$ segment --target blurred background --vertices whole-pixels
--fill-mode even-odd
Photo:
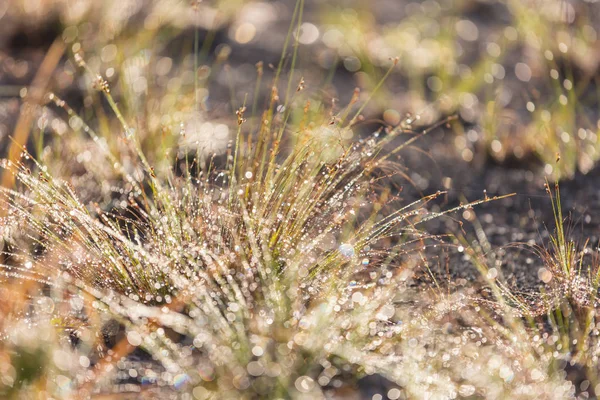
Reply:
[[[464,0],[389,1],[310,1],[305,2],[296,77],[304,76],[306,86],[321,103],[334,99],[347,104],[355,87],[360,87],[365,98],[391,64],[390,58],[398,57],[398,65],[364,114],[396,126],[408,112],[419,116],[418,124],[425,126],[456,113],[452,150],[458,158],[479,168],[489,159],[502,163],[541,162],[544,173],[554,178],[572,177],[578,172],[589,173],[598,158],[598,84],[600,8],[595,1],[533,0],[520,1]],[[257,80],[257,62],[263,62],[264,81],[268,83],[281,54],[296,2],[292,1],[161,1],[11,0],[0,4],[0,142],[5,149],[23,98],[52,42],[59,39],[66,44],[64,55],[50,78],[49,88],[69,103],[81,117],[92,117],[95,102],[87,81],[73,64],[73,52],[81,51],[90,67],[105,77],[120,102],[144,121],[149,136],[165,128],[171,130],[189,121],[195,88],[204,113],[212,120],[230,117],[247,95],[252,100]],[[45,119],[37,129],[47,143],[73,129],[44,109]],[[556,165],[557,152],[562,160]]]

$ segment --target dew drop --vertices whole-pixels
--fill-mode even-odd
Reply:
[[[339,249],[338,249],[341,255],[347,258],[349,258],[353,257],[355,252],[353,246],[347,243],[344,243],[339,246]]]
[[[176,389],[180,389],[189,379],[189,376],[186,374],[179,374],[175,376],[173,380],[173,385]]]
[[[297,378],[295,382],[295,386],[298,391],[302,393],[308,393],[314,388],[315,384],[314,380],[311,377],[307,376],[302,376],[298,378]]]
[[[127,334],[127,341],[133,346],[137,346],[141,345],[142,341],[141,335],[138,332],[134,331],[129,331]]]

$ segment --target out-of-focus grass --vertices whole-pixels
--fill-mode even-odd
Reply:
[[[422,3],[400,3],[381,0],[368,7],[358,1],[343,5],[332,3],[307,5],[308,20],[301,27],[299,41],[313,49],[302,53],[314,65],[313,76],[342,66],[353,75],[353,82],[341,86],[372,88],[395,56],[399,58],[399,66],[388,86],[380,91],[370,111],[380,111],[386,122],[393,125],[401,120],[401,110],[412,110],[426,126],[444,115],[459,114],[463,123],[454,125],[458,134],[468,139],[457,141],[457,150],[466,162],[471,162],[475,150],[483,149],[496,159],[524,159],[534,153],[544,164],[545,173],[555,178],[572,177],[577,169],[585,173],[593,167],[598,157],[598,129],[596,74],[598,68],[597,17],[593,5],[583,2],[572,4],[557,0],[542,3],[510,1],[478,2],[426,1]],[[184,1],[141,2],[125,2],[82,3],[76,11],[57,2],[42,2],[42,7],[34,8],[24,4],[7,9],[6,16],[21,19],[56,15],[63,29],[66,42],[87,53],[88,62],[117,88],[122,85],[124,91],[118,96],[122,107],[140,112],[140,123],[146,124],[141,135],[156,137],[160,129],[173,130],[189,119],[181,114],[194,108],[180,96],[190,95],[205,99],[215,95],[207,89],[217,78],[227,88],[242,71],[235,66],[230,72],[221,73],[222,66],[231,50],[229,46],[220,47],[220,63],[202,61],[196,66],[192,57],[174,58],[165,46],[184,29],[202,29],[202,53],[209,49],[216,32],[226,33],[233,46],[250,46],[259,57],[281,41],[269,36],[268,31],[277,28],[276,13],[291,14],[289,4],[230,1],[192,3]],[[73,82],[72,68],[68,67],[58,83],[63,88]],[[233,109],[243,102],[243,93],[232,87]],[[243,66],[244,79],[251,79],[253,64]],[[191,37],[182,49],[189,54],[195,45]],[[175,105],[182,111],[175,115],[164,111]],[[150,95],[156,100],[149,103],[143,100],[150,90],[157,90]],[[557,166],[554,161],[558,152],[564,161]],[[158,148],[154,140],[145,150]],[[181,67],[182,75],[173,73]],[[86,105],[96,104],[87,98]]]
[[[596,91],[592,89],[598,67],[597,21],[591,4],[554,1],[540,3],[536,1],[476,2],[427,1],[393,6],[384,2],[374,9],[356,2],[357,8],[341,8],[335,4],[324,5],[321,15],[323,26],[323,41],[327,49],[318,59],[325,64],[331,57],[325,55],[332,50],[340,57],[346,69],[357,72],[357,79],[368,85],[378,68],[387,64],[390,56],[399,56],[399,84],[379,98],[379,104],[390,123],[399,119],[398,109],[409,107],[417,113],[432,101],[437,103],[420,113],[422,121],[429,123],[442,115],[457,112],[467,124],[475,124],[468,140],[484,142],[491,156],[501,160],[507,157],[522,159],[533,152],[546,164],[546,173],[556,178],[573,176],[577,168],[584,172],[590,171],[598,156],[598,117],[589,107],[599,101]],[[466,147],[459,149],[467,162],[472,159],[473,152]],[[564,160],[557,171],[553,161],[559,152]],[[390,13],[399,20],[384,15],[389,6]]]

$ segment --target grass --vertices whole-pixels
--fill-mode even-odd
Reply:
[[[334,3],[323,5],[321,20],[324,26],[324,41],[329,51],[335,53],[353,69],[353,63],[360,65],[361,81],[371,86],[375,84],[379,67],[387,64],[389,56],[396,56],[400,59],[393,90],[383,92],[378,100],[381,110],[387,110],[388,121],[396,120],[401,109],[421,110],[422,123],[430,124],[442,115],[458,113],[462,123],[453,125],[458,136],[470,130],[478,137],[477,146],[495,160],[515,159],[522,160],[531,155],[543,162],[547,175],[555,179],[573,177],[577,171],[588,172],[597,160],[597,122],[595,117],[587,113],[586,107],[598,100],[597,92],[590,89],[594,76],[593,60],[585,55],[592,54],[596,36],[594,22],[583,3],[574,7],[559,0],[546,3],[541,13],[537,1],[515,1],[482,3],[469,1],[457,3],[442,1],[406,6],[403,19],[381,23],[367,5],[357,1],[357,10]],[[458,148],[467,162],[473,159],[472,147],[459,144]],[[564,158],[562,164],[553,163],[557,152]],[[404,96],[395,95],[401,89]]]
[[[481,204],[498,204],[511,194],[444,206],[445,192],[434,192],[409,200],[396,190],[398,179],[411,186],[411,173],[398,156],[413,151],[418,140],[447,124],[458,126],[456,114],[427,124],[425,113],[392,120],[368,135],[360,130],[372,108],[392,100],[388,87],[400,70],[417,86],[424,72],[396,57],[370,66],[368,56],[360,53],[361,37],[346,36],[369,75],[366,90],[354,90],[343,107],[311,87],[310,70],[301,72],[304,1],[297,1],[277,67],[256,66],[253,94],[240,97],[232,83],[225,117],[214,117],[203,98],[213,82],[231,74],[226,47],[219,47],[213,63],[207,64],[196,27],[185,63],[145,48],[172,27],[118,33],[115,46],[63,36],[69,45],[68,68],[84,85],[82,106],[51,92],[25,98],[41,115],[35,130],[24,129],[32,122],[22,119],[3,167],[0,284],[0,398],[34,398],[331,399],[369,398],[573,398],[579,395],[593,396],[598,386],[599,329],[595,319],[599,273],[596,251],[588,241],[579,247],[571,238],[557,183],[545,183],[555,222],[547,244],[531,247],[541,265],[538,288],[527,293],[506,279],[481,226],[471,218],[477,241],[466,232],[430,232],[431,223],[476,211]],[[458,288],[435,273],[431,249],[457,250],[479,272],[474,281]],[[580,153],[550,133],[531,147],[543,158],[560,150],[561,160],[547,175],[568,166],[554,178],[572,175]],[[483,86],[485,71],[494,60],[485,56],[470,78],[455,81],[435,70],[445,93],[470,93]],[[540,36],[553,26],[530,16],[531,8],[508,3],[518,32]],[[542,121],[551,130],[575,129],[578,114],[573,96]],[[504,129],[493,100],[481,118],[488,130]],[[404,37],[428,10],[422,9],[389,34]],[[43,88],[54,66],[42,68],[32,87]],[[455,36],[436,38],[438,47],[448,49]],[[338,21],[370,23],[349,12]],[[201,4],[179,5],[199,18]],[[62,133],[49,138],[44,135],[44,122]],[[227,15],[238,3],[228,2],[219,8]],[[148,13],[154,15],[168,3],[158,2]],[[100,60],[115,52],[111,67]],[[372,375],[383,378],[376,386],[368,383]]]
[[[385,208],[368,182],[377,169],[383,146],[399,135],[393,131],[379,141],[371,139],[344,149],[335,162],[325,163],[318,155],[320,142],[302,137],[285,155],[278,152],[277,133],[285,129],[277,115],[268,111],[255,145],[245,137],[241,115],[235,149],[224,170],[197,168],[197,175],[171,176],[165,181],[159,180],[131,134],[126,137],[137,150],[144,173],[142,180],[124,174],[133,189],[129,194],[129,218],[86,208],[72,190],[39,168],[40,176],[32,175],[29,168],[19,163],[7,163],[7,168],[33,197],[26,197],[9,190],[4,192],[14,218],[30,220],[28,235],[40,245],[41,258],[15,253],[9,257],[29,260],[31,272],[25,270],[15,273],[10,265],[5,265],[6,275],[33,281],[45,276],[65,275],[65,286],[49,281],[50,287],[70,293],[80,306],[76,313],[90,314],[89,322],[113,317],[126,328],[127,334],[110,356],[113,363],[139,345],[172,373],[166,384],[177,385],[176,379],[183,379],[197,390],[229,398],[236,391],[287,395],[316,391],[314,368],[333,359],[363,371],[377,372],[385,357],[374,351],[380,346],[378,336],[393,336],[395,326],[384,322],[394,315],[393,299],[403,280],[399,268],[392,268],[391,261],[413,243],[428,240],[414,226],[433,217],[419,212],[432,195],[384,216],[376,211]],[[84,355],[94,363],[94,381],[107,373],[102,351]],[[82,329],[101,330],[83,321],[64,321],[65,315],[52,315],[64,327],[79,333]],[[378,241],[400,235],[406,238],[396,247],[377,250]],[[168,338],[166,331],[193,339],[193,346]],[[197,363],[205,364],[210,376],[208,380],[197,373]],[[118,112],[107,85],[98,85]],[[117,113],[125,133],[130,130],[121,112]],[[368,264],[373,270],[367,277],[361,276]],[[366,332],[351,331],[372,324]],[[77,389],[85,392],[92,381]],[[83,348],[95,349],[93,340]],[[115,291],[113,296],[106,297],[105,290]],[[47,256],[59,261],[49,264]]]

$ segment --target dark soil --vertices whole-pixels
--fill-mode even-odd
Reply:
[[[408,199],[416,198],[421,194],[431,194],[439,190],[447,192],[440,204],[440,209],[446,209],[480,199],[511,194],[508,198],[488,202],[472,208],[475,218],[460,212],[436,220],[427,227],[433,233],[466,233],[468,238],[479,244],[483,241],[488,241],[501,265],[500,271],[509,282],[524,290],[533,289],[541,284],[537,274],[544,263],[534,251],[532,244],[549,248],[550,234],[554,233],[555,223],[551,199],[545,187],[545,178],[542,164],[533,157],[526,160],[498,163],[484,153],[476,153],[474,161],[465,162],[455,149],[454,142],[457,134],[441,128],[419,141],[419,147],[428,151],[428,157],[407,149],[402,156],[405,164],[422,186],[418,192],[411,184],[405,184],[403,192]],[[570,238],[582,245],[589,239],[588,247],[598,246],[600,220],[596,214],[600,205],[600,168],[596,167],[585,175],[578,173],[572,180],[563,180],[560,185],[563,213]],[[448,247],[444,249],[455,257],[448,263],[450,278],[471,281],[478,278],[479,273],[463,255],[457,255],[456,247]],[[478,237],[475,227],[480,224],[485,237]],[[444,262],[441,274],[446,274]],[[550,188],[554,190],[554,184],[550,182]]]

